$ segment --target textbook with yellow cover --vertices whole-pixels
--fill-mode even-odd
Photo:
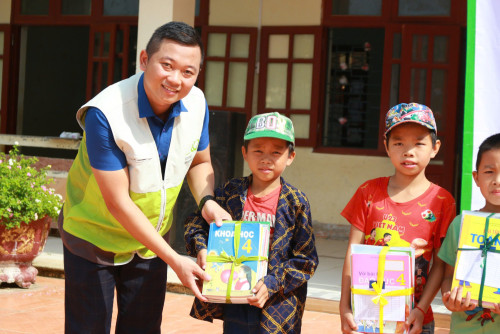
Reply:
[[[458,247],[457,256],[452,284],[452,289],[462,284],[463,288],[463,297],[466,297],[467,292],[471,292],[471,300],[480,306],[488,308],[493,308],[492,303],[500,303],[500,243],[499,239],[500,233],[500,214],[494,214],[482,212],[464,211],[462,214],[462,220]]]
[[[221,227],[217,227],[215,223],[210,225],[207,249],[207,262],[205,271],[211,276],[211,281],[204,281],[202,293],[210,302],[219,303],[248,303],[247,298],[253,296],[252,289],[260,279],[267,274],[267,269],[269,246],[270,222],[228,221],[224,221]]]

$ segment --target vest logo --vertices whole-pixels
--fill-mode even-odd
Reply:
[[[191,148],[191,149],[190,153],[195,152],[197,150],[199,143],[199,139],[197,139],[192,143]]]
[[[185,156],[185,164],[187,165],[191,165],[192,161],[193,160],[195,155],[196,155],[200,139],[197,139],[195,140],[194,140]]]

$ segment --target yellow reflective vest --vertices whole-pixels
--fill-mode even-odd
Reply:
[[[146,118],[139,118],[137,86],[142,73],[140,73],[110,86],[80,108],[77,113],[77,120],[85,131],[85,112],[90,107],[95,107],[101,110],[106,117],[113,133],[115,141],[126,157],[130,181],[129,191],[130,197],[146,216],[162,237],[168,232],[173,220],[172,212],[186,174],[196,153],[203,125],[206,109],[206,101],[202,91],[194,86],[190,92],[182,101],[188,112],[181,112],[174,122],[170,147],[163,178],[157,148]],[[86,147],[86,132],[84,136],[77,155],[68,174],[66,199],[63,211],[63,227],[64,231],[61,235],[66,246],[74,253],[95,262],[118,265],[128,263],[136,253],[143,258],[151,258],[157,256],[129,234],[109,212],[91,169]],[[96,247],[91,253],[99,253],[100,260],[93,259],[94,255],[88,256],[89,247]],[[71,247],[73,243],[79,247]]]

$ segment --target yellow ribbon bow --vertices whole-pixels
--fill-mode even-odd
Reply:
[[[379,284],[376,283],[378,282],[374,282],[373,284],[372,282],[372,287],[377,294],[377,296],[371,299],[374,304],[376,304],[380,303],[380,304],[382,307],[388,304],[388,300],[385,298],[383,292],[382,294],[382,289]]]
[[[374,291],[368,290],[355,288],[351,288],[352,294],[371,295],[375,295],[375,297],[371,299],[374,304],[380,304],[379,315],[379,325],[380,333],[383,333],[383,314],[384,306],[388,304],[388,300],[384,297],[401,296],[406,296],[414,294],[414,287],[398,290],[389,291],[384,293],[383,294],[382,289],[384,281],[385,267],[386,256],[390,248],[390,247],[383,246],[381,251],[379,255],[378,270],[377,275],[377,282],[373,282],[371,285]]]

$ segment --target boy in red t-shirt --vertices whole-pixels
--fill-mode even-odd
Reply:
[[[415,268],[421,275],[414,290],[423,293],[415,298],[415,307],[408,316],[407,323],[411,333],[432,333],[434,328],[433,314],[430,305],[440,286],[443,276],[444,262],[436,257],[450,223],[456,214],[455,201],[449,192],[428,180],[425,175],[425,170],[430,160],[436,156],[440,147],[435,120],[432,111],[426,106],[415,103],[402,103],[391,108],[386,115],[386,127],[384,142],[388,156],[395,168],[395,175],[370,180],[361,185],[341,213],[351,224],[349,243],[344,263],[340,307],[342,333],[355,333],[358,327],[353,317],[351,306],[351,259],[350,244],[367,244],[371,234],[375,231],[374,239],[391,246],[415,247]],[[429,271],[431,259],[433,264]]]

